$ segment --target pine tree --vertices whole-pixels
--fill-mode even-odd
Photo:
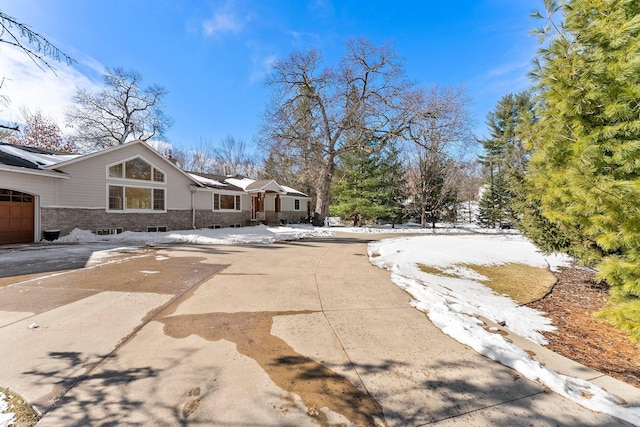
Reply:
[[[339,168],[336,174],[336,179],[332,187],[332,204],[330,208],[330,214],[352,221],[353,226],[358,226],[378,220],[389,220],[396,222],[400,218],[402,209],[399,201],[397,180],[399,167],[396,150],[387,150],[376,153],[369,153],[363,150],[348,152],[340,156]]]
[[[560,4],[546,0],[547,17],[562,10],[565,22],[560,26],[551,20],[549,26],[539,32],[550,44],[539,51],[537,66],[532,75],[537,79],[540,101],[539,119],[531,144],[534,151],[531,160],[530,191],[539,197],[541,214],[571,240],[568,252],[575,254],[584,262],[597,265],[599,278],[607,281],[612,287],[612,295],[621,305],[611,311],[609,317],[640,338],[640,211],[638,203],[640,196],[640,58],[640,3],[636,0],[571,0]]]
[[[479,221],[482,226],[493,228],[501,228],[510,224],[510,220],[514,216],[510,205],[512,197],[508,187],[507,174],[504,170],[497,170],[492,176],[488,185],[482,195],[479,202]]]
[[[529,154],[523,145],[520,133],[522,127],[535,121],[533,113],[534,103],[530,92],[526,91],[516,94],[509,94],[501,98],[494,110],[487,115],[487,124],[490,134],[489,138],[480,141],[484,149],[484,153],[479,159],[485,170],[485,181],[488,188],[480,202],[480,224],[490,227],[499,226],[511,223],[519,224],[520,218],[516,211],[517,198],[523,194],[522,185],[525,168]],[[482,200],[487,197],[491,199]]]

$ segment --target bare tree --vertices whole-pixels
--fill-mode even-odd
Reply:
[[[121,68],[107,68],[104,78],[105,89],[96,93],[92,93],[84,89],[78,88],[74,97],[74,104],[67,111],[67,122],[74,128],[77,141],[92,149],[100,149],[123,144],[131,140],[137,139],[145,141],[155,138],[163,138],[166,130],[171,126],[172,122],[163,112],[164,100],[167,92],[162,86],[152,85],[145,88],[141,88],[142,78],[138,72],[132,70],[126,71]]]
[[[37,110],[33,113],[26,109],[22,111],[25,124],[20,132],[12,135],[7,139],[10,143],[29,147],[33,147],[52,151],[71,152],[75,151],[75,144],[70,140],[64,137],[57,123],[49,117],[43,115],[41,110]]]
[[[51,58],[57,61],[63,61],[70,65],[77,62],[54,45],[48,41],[45,37],[34,31],[27,25],[18,21],[14,18],[0,11],[0,43],[4,43],[22,50],[34,63],[37,67],[44,71],[51,70],[55,75],[55,70],[51,64],[46,59]],[[0,124],[0,130],[5,129],[11,131],[19,131],[18,125],[6,125]],[[0,105],[9,106],[9,98],[0,94]],[[1,89],[5,79],[4,76],[0,82]],[[25,42],[20,40],[25,39]]]
[[[315,51],[293,53],[288,59],[275,64],[266,84],[273,89],[272,102],[266,111],[263,141],[267,148],[292,149],[318,157],[316,167],[318,176],[314,186],[316,190],[316,204],[314,212],[314,223],[320,224],[327,215],[330,202],[330,189],[335,170],[335,162],[338,155],[355,150],[379,151],[390,141],[408,136],[413,121],[418,117],[417,107],[421,95],[406,78],[396,53],[389,45],[376,46],[363,38],[346,42],[346,52],[338,67],[321,69],[321,58],[319,52]]]
[[[55,70],[46,58],[51,58],[57,61],[63,61],[70,65],[76,62],[74,59],[67,55],[40,34],[34,31],[26,24],[19,22],[14,18],[0,11],[0,42],[16,47],[21,50],[42,70],[48,69],[55,73]],[[21,39],[26,39],[26,44],[21,41]]]
[[[471,130],[472,121],[466,107],[468,103],[464,88],[439,87],[435,86],[427,90],[422,109],[423,114],[420,121],[413,129],[411,143],[406,145],[406,153],[408,168],[408,194],[410,194],[414,213],[419,215],[422,227],[429,223],[434,229],[436,222],[449,214],[453,217],[458,200],[458,193],[465,175],[462,161],[469,146],[474,140]]]
[[[257,177],[261,171],[252,155],[249,153],[249,149],[245,141],[237,139],[229,135],[222,139],[216,148],[213,149],[214,155],[215,165],[218,174],[227,175],[241,175],[253,178]]]
[[[200,139],[195,145],[195,146],[186,152],[183,167],[183,169],[191,172],[202,173],[216,173],[215,168],[215,157],[213,144],[210,140],[201,138]]]

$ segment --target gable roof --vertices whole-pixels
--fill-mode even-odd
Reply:
[[[258,192],[262,191],[267,192],[272,192],[283,193],[284,191],[282,187],[274,180],[262,180],[258,181],[255,181],[247,186],[244,191],[251,192]]]
[[[86,160],[91,158],[98,157],[107,153],[111,153],[125,148],[129,148],[136,145],[143,147],[156,157],[189,179],[195,185],[201,185],[199,182],[171,161],[163,156],[152,147],[141,140],[133,140],[135,141],[128,142],[124,144],[112,147],[102,150],[79,156],[57,164],[49,166],[48,168],[61,168],[73,164],[77,162]]]

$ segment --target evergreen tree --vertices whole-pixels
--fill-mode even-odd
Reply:
[[[481,197],[479,203],[479,221],[482,226],[493,228],[500,228],[509,224],[514,215],[510,205],[512,197],[508,187],[507,173],[503,170],[497,170],[492,176]]]
[[[479,159],[485,170],[485,181],[488,188],[480,202],[480,221],[482,225],[493,227],[503,225],[507,223],[518,223],[520,218],[513,206],[518,202],[514,199],[523,195],[522,184],[529,153],[523,146],[520,132],[522,127],[535,121],[533,113],[534,103],[530,92],[523,92],[516,94],[509,94],[501,98],[494,110],[487,115],[487,124],[491,137],[480,141],[484,149],[484,153]]]
[[[378,156],[380,159],[378,170],[381,185],[380,188],[385,190],[379,193],[376,202],[385,208],[384,212],[377,218],[381,220],[389,221],[393,224],[400,223],[404,218],[404,203],[406,199],[406,195],[404,189],[405,180],[403,166],[399,158],[399,152],[394,144],[390,144],[382,150]]]
[[[551,19],[548,27],[539,31],[549,46],[540,50],[536,68],[532,74],[537,80],[540,97],[539,119],[531,143],[532,148],[530,184],[532,194],[539,198],[541,214],[571,240],[567,250],[585,262],[598,265],[598,277],[612,285],[612,295],[621,305],[611,310],[609,318],[640,338],[640,213],[638,206],[640,198],[640,90],[640,3],[636,0],[571,0],[559,4],[551,0],[545,0],[547,17],[562,11],[565,23],[558,25]]]
[[[336,174],[336,179],[332,187],[332,203],[329,214],[353,221],[353,226],[358,226],[377,220],[390,220],[394,223],[400,219],[402,210],[400,203],[401,198],[398,192],[399,187],[398,182],[400,168],[397,157],[397,151],[386,149],[380,152],[370,153],[363,150],[348,152],[341,155],[339,161],[339,168]]]

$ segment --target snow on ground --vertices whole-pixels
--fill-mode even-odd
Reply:
[[[277,227],[262,226],[238,228],[188,230],[159,233],[126,232],[116,235],[98,236],[88,231],[76,230],[52,243],[50,247],[67,243],[108,244],[112,249],[93,252],[90,263],[97,263],[109,258],[112,253],[147,245],[181,242],[196,244],[241,244],[264,243],[313,237],[332,236],[334,231],[358,233],[426,234],[415,237],[405,236],[369,244],[369,257],[373,264],[392,272],[392,280],[414,297],[413,305],[426,313],[434,324],[447,334],[484,355],[516,370],[529,379],[537,382],[589,409],[609,414],[640,426],[640,407],[627,408],[617,397],[586,381],[561,375],[531,359],[527,353],[498,334],[485,329],[479,317],[484,317],[498,323],[504,322],[505,328],[534,342],[545,343],[540,332],[554,329],[550,321],[537,311],[519,306],[507,297],[499,295],[477,281],[482,278],[471,270],[454,267],[455,264],[498,264],[514,262],[553,269],[570,262],[565,256],[544,256],[527,240],[511,230],[486,230],[470,224],[440,225],[435,229],[423,229],[417,224],[398,226],[317,228],[304,225]],[[457,278],[438,276],[422,272],[418,267],[419,263],[443,269],[456,268]],[[0,414],[0,427],[3,419]]]
[[[448,236],[427,236],[402,238],[372,243],[369,248],[373,263],[394,273],[401,276],[429,283],[429,287],[421,286],[420,282],[410,283],[400,278],[402,287],[410,291],[419,301],[426,300],[430,301],[441,300],[442,305],[430,309],[431,316],[437,315],[448,317],[451,311],[464,320],[483,316],[497,323],[506,322],[505,327],[513,332],[539,344],[547,344],[540,332],[553,330],[549,320],[537,311],[524,307],[520,307],[515,301],[497,294],[478,281],[484,278],[471,270],[454,266],[459,263],[485,265],[490,264],[525,263],[538,267],[547,267],[547,261],[554,267],[568,263],[569,258],[558,256],[544,257],[536,251],[534,246],[522,237],[517,235],[503,236],[470,236],[446,235]],[[457,278],[439,276],[422,272],[418,267],[419,263],[434,267],[455,270]]]
[[[352,227],[344,224],[332,228],[333,230],[342,232],[353,233],[382,234],[390,233],[395,234],[466,234],[470,233],[479,234],[517,234],[517,231],[509,229],[499,230],[488,228],[484,228],[472,223],[465,222],[456,224],[444,223],[437,223],[435,229],[430,226],[423,228],[417,223],[408,223],[391,225],[387,224],[375,226],[359,227]]]
[[[5,400],[6,396],[0,391],[0,427],[6,427],[12,424],[14,421],[15,413],[5,413],[8,409],[8,402]]]
[[[334,235],[330,230],[300,225],[296,226],[287,226],[271,227],[260,225],[251,227],[189,230],[182,230],[167,232],[155,232],[151,233],[126,231],[122,233],[113,235],[96,235],[86,230],[75,229],[69,234],[58,239],[54,243],[87,242],[118,242],[129,245],[133,244],[148,245],[167,243],[222,244],[242,244],[271,243],[284,240],[295,240],[307,237],[324,237]]]
[[[462,235],[403,237],[378,241],[370,244],[368,250],[371,263],[379,267],[391,271],[393,282],[413,295],[412,305],[426,313],[432,322],[446,334],[486,356],[518,371],[527,378],[537,382],[589,409],[609,414],[640,426],[640,407],[624,407],[620,399],[588,381],[570,377],[557,373],[531,358],[525,351],[496,333],[485,329],[480,316],[498,323],[504,322],[505,328],[536,343],[546,343],[540,331],[554,330],[551,322],[538,311],[519,306],[508,297],[499,295],[477,281],[478,274],[466,269],[456,269],[457,278],[446,277],[425,273],[418,268],[417,264],[423,264],[441,269],[454,268],[456,264],[467,263],[485,265],[490,264],[523,263],[534,266],[556,268],[571,261],[568,257],[558,255],[544,256],[527,240],[519,235]]]

